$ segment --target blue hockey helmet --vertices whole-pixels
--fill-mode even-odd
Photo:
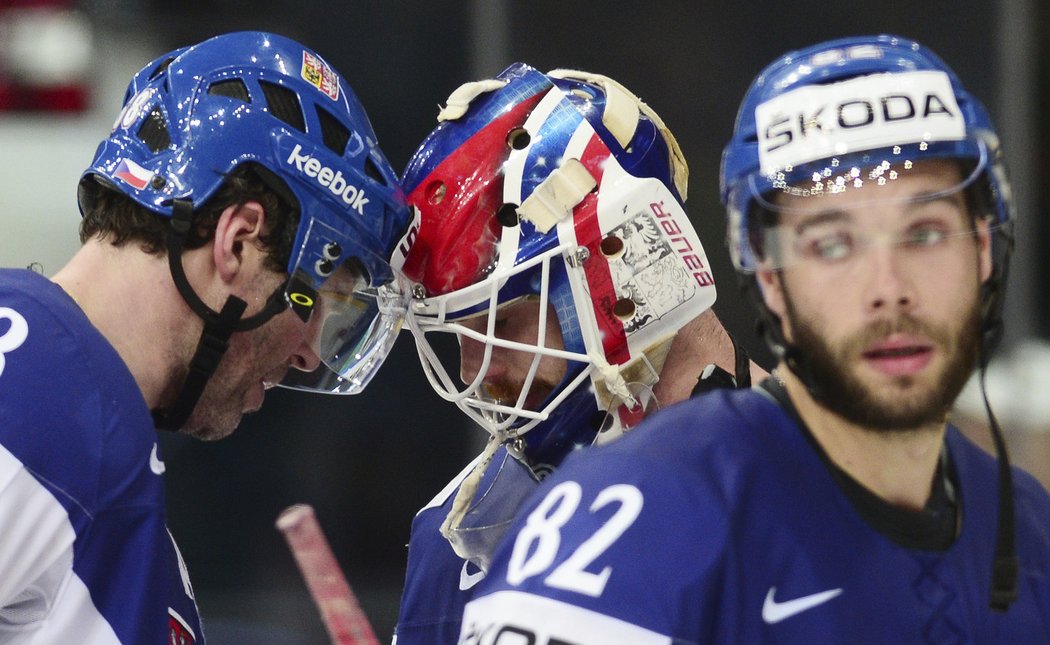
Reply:
[[[385,356],[401,325],[404,305],[387,258],[409,223],[409,213],[395,173],[379,148],[369,119],[350,86],[319,54],[287,38],[259,31],[223,34],[193,46],[176,49],[153,60],[133,77],[111,133],[100,145],[81,181],[79,197],[82,213],[99,187],[121,192],[138,205],[176,222],[184,210],[187,218],[216,192],[230,172],[246,163],[298,213],[298,226],[287,267],[289,280],[262,316],[239,320],[235,330],[256,326],[289,305],[305,320],[315,310],[325,316],[316,343],[323,364],[308,376],[291,372],[285,385],[330,392],[354,393],[364,387]],[[207,321],[216,317],[186,285],[179,285],[185,299]],[[180,284],[181,262],[171,256],[173,276]]]
[[[645,354],[715,302],[715,286],[702,246],[684,211],[688,170],[677,143],[656,113],[616,81],[596,74],[565,70],[542,73],[519,62],[492,79],[465,84],[453,92],[439,116],[439,126],[419,145],[402,178],[417,220],[399,260],[407,278],[415,283],[407,320],[428,377],[436,390],[501,440],[521,436],[532,459],[560,458],[599,410],[636,408],[638,401],[626,385],[636,382],[651,384],[658,370]],[[526,353],[533,366],[515,399],[498,400],[484,389],[494,347]],[[430,341],[431,333],[458,334],[484,345],[485,361],[475,378],[461,388],[456,366],[445,367]],[[526,298],[540,301],[541,318],[532,342],[500,338],[495,328],[499,308]],[[568,365],[561,380],[540,405],[526,403],[541,357],[563,360]],[[543,336],[547,310],[556,316],[562,347]]]
[[[767,67],[753,81],[742,102],[731,141],[724,149],[721,171],[721,197],[728,210],[728,245],[735,268],[748,275],[761,266],[772,267],[770,254],[763,254],[764,224],[758,214],[778,211],[773,198],[776,194],[810,197],[846,192],[855,187],[883,186],[905,175],[921,161],[929,159],[958,159],[965,178],[953,190],[970,189],[979,217],[986,218],[995,234],[993,275],[984,287],[986,335],[993,342],[1001,327],[1001,305],[1012,238],[1013,202],[998,136],[983,105],[964,88],[955,73],[934,53],[916,42],[892,35],[837,39],[784,55]],[[784,341],[774,320],[768,340],[779,355],[785,353]]]

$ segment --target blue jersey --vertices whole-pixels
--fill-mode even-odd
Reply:
[[[489,576],[480,583],[464,614],[460,643],[782,643],[1050,643],[1050,497],[1035,479],[1015,468],[1016,547],[1020,565],[1018,598],[1004,614],[989,609],[997,510],[997,462],[950,427],[944,445],[958,507],[958,527],[944,548],[924,548],[890,536],[892,527],[874,527],[870,509],[859,509],[812,439],[768,393],[757,389],[714,393],[662,410],[622,440],[572,456],[532,497],[496,554]]]
[[[428,505],[418,512],[412,523],[405,583],[402,595],[395,641],[399,645],[435,645],[441,643],[456,643],[459,634],[464,607],[473,596],[476,586],[486,575],[476,563],[461,558],[439,530],[451,510],[454,499],[463,481],[482,460],[480,455],[443,489]],[[496,479],[507,468],[516,468],[516,463],[502,446],[486,468],[479,487],[481,497],[500,495],[499,500],[488,500],[492,508],[499,507],[510,517],[532,487],[524,477],[514,477],[509,486],[495,486]],[[505,527],[506,522],[494,522]]]
[[[0,642],[161,644],[184,645],[203,642],[198,613],[183,562],[165,524],[163,469],[151,415],[132,375],[111,344],[95,329],[73,300],[55,284],[29,271],[0,270]]]

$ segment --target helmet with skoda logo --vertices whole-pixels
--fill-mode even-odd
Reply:
[[[133,77],[111,134],[101,143],[79,186],[81,210],[85,210],[100,190],[117,190],[145,209],[172,219],[167,248],[173,277],[187,303],[206,321],[206,328],[225,335],[258,326],[290,305],[305,321],[312,315],[323,316],[315,350],[322,360],[320,368],[309,374],[291,372],[285,385],[328,392],[354,393],[362,389],[382,362],[400,327],[405,307],[387,258],[408,224],[409,214],[396,175],[378,146],[369,119],[350,86],[319,54],[289,39],[269,33],[241,32],[223,35],[161,55]],[[287,267],[288,282],[272,296],[265,310],[249,318],[213,311],[202,303],[184,277],[179,255],[196,210],[216,192],[230,173],[246,164],[297,214],[298,224]]]
[[[740,107],[732,139],[724,150],[721,173],[721,195],[729,214],[727,237],[733,263],[746,279],[761,265],[770,266],[771,257],[764,253],[770,229],[765,227],[778,211],[772,197],[785,192],[795,196],[815,196],[845,192],[854,187],[883,186],[906,174],[920,162],[935,159],[958,161],[963,179],[953,190],[963,190],[977,216],[987,220],[993,233],[994,275],[983,285],[985,340],[990,346],[1000,334],[1002,299],[1012,239],[1013,202],[998,137],[984,107],[962,85],[955,73],[934,53],[914,41],[891,35],[837,39],[785,55],[761,72],[750,87]],[[768,342],[794,369],[803,361],[782,337],[779,322],[758,298]]]
[[[436,390],[488,430],[498,442],[509,442],[536,464],[556,464],[574,444],[593,441],[602,421],[629,426],[645,398],[638,392],[653,383],[661,362],[657,355],[677,329],[713,305],[715,287],[702,246],[683,209],[689,171],[677,143],[655,112],[619,83],[602,75],[560,69],[544,74],[524,64],[514,64],[493,79],[465,84],[453,92],[439,117],[440,124],[419,147],[402,177],[407,196],[418,217],[402,266],[407,279],[415,283],[407,323],[416,340],[423,366]],[[567,368],[542,401],[527,401],[536,381],[536,367],[523,376],[520,392],[501,398],[486,389],[496,348],[522,353],[535,367],[544,357],[565,362]],[[442,334],[457,334],[484,346],[483,367],[462,386],[457,365],[445,366],[432,341]],[[539,301],[541,317],[531,343],[502,339],[497,328],[501,308],[523,300]],[[556,318],[560,347],[545,332],[545,318]]]

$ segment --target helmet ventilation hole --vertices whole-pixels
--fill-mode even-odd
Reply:
[[[146,117],[136,133],[141,141],[147,145],[152,152],[157,153],[169,147],[171,143],[170,135],[167,130],[166,120],[159,106],[155,106]]]
[[[618,258],[623,254],[625,246],[623,240],[614,235],[610,235],[602,240],[599,247],[602,254],[609,258]]]
[[[508,133],[507,138],[507,144],[511,149],[520,150],[527,148],[531,140],[530,134],[523,128],[515,128]]]
[[[364,165],[364,169],[367,176],[377,182],[388,186],[388,181],[381,173],[378,167],[372,159],[371,157],[366,157]]]
[[[432,205],[439,205],[443,200],[447,190],[445,183],[439,180],[437,180],[430,183],[427,187],[425,193],[427,198],[427,202]]]
[[[165,72],[173,61],[175,57],[169,57],[157,65],[149,74],[148,79],[151,81],[157,78],[161,74]]]
[[[350,131],[330,113],[319,106],[315,107],[321,129],[322,140],[327,147],[341,157],[345,153],[348,142],[350,138]]]
[[[279,85],[263,81],[258,82],[263,91],[270,113],[277,118],[301,132],[305,132],[305,122],[299,98],[295,92]]]
[[[636,306],[633,300],[629,298],[622,298],[617,300],[613,307],[613,314],[622,321],[628,320],[634,316],[636,312]]]
[[[497,210],[496,217],[500,224],[505,227],[513,227],[519,225],[519,216],[517,211],[518,205],[510,203],[505,203]]]
[[[246,103],[250,103],[250,98],[247,88],[241,79],[229,79],[227,80],[219,81],[211,84],[208,89],[208,94],[211,95],[223,96],[237,99]]]

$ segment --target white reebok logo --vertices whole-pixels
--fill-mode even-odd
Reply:
[[[157,444],[154,443],[149,459],[149,465],[152,472],[158,475],[162,475],[166,469],[164,462],[159,459],[157,452]]]
[[[774,624],[826,602],[841,594],[843,590],[839,588],[825,591],[782,602],[774,601],[776,587],[771,587],[765,598],[762,610],[762,618],[768,624]]]
[[[465,561],[461,572],[459,584],[459,590],[464,591],[469,590],[485,577],[485,572],[469,561]],[[468,566],[477,570],[472,573],[468,572]]]
[[[366,197],[363,189],[349,183],[343,176],[340,169],[334,171],[309,154],[302,154],[302,146],[297,143],[285,163],[294,167],[300,172],[313,179],[323,187],[327,188],[333,195],[340,197],[345,204],[354,209],[360,214],[364,215],[363,208],[370,200]]]

